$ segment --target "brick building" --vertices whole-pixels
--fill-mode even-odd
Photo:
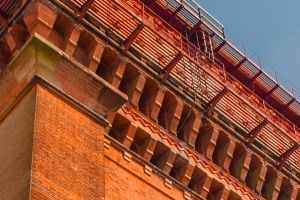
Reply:
[[[261,63],[234,43],[234,39],[228,36],[222,25],[192,0],[3,0],[0,3],[0,52],[0,162],[0,199],[230,199],[300,199],[299,187],[300,167],[299,135],[300,131],[300,104],[295,90],[289,91],[283,83],[266,74]]]

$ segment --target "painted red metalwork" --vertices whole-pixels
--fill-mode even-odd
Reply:
[[[284,114],[292,103],[296,101],[295,97],[294,99],[293,97],[289,102],[280,109],[280,112]]]
[[[159,74],[169,65],[175,62],[175,57],[181,52],[183,56],[171,67],[165,78],[173,80],[178,86],[186,89],[188,94],[197,93],[198,100],[208,106],[209,113],[215,111],[224,118],[244,132],[249,133],[258,127],[267,118],[269,122],[260,130],[261,134],[257,134],[252,140],[257,142],[274,155],[280,155],[298,142],[300,131],[291,121],[299,118],[298,114],[300,111],[297,106],[298,100],[291,103],[283,114],[280,110],[283,104],[288,104],[293,97],[283,89],[283,87],[271,78],[256,64],[247,57],[244,51],[240,51],[225,40],[223,27],[210,16],[205,16],[205,10],[201,18],[198,11],[194,15],[192,7],[187,8],[186,1],[183,5],[177,0],[159,0],[153,1],[152,9],[144,5],[149,3],[149,0],[118,0],[105,1],[95,0],[87,11],[91,18],[101,24],[104,29],[111,32],[118,43],[123,41],[123,45],[132,53],[138,53],[138,56],[154,64],[153,70]],[[207,51],[200,50],[200,42],[195,41],[197,37],[186,38],[182,33],[188,32],[202,19],[202,22],[196,32],[204,31],[206,35],[205,39]],[[286,161],[300,171],[300,163],[291,161],[300,158],[300,151],[295,151]],[[81,10],[85,1],[81,0],[73,0],[74,4]],[[142,21],[145,25],[138,33],[133,37],[131,36],[135,31]],[[221,97],[217,93],[225,88],[229,91],[216,101],[212,100]],[[236,68],[237,74],[229,71]],[[170,1],[177,5],[170,7]],[[165,22],[172,18],[172,24]],[[250,89],[255,85],[255,90]],[[184,20],[190,23],[182,23]],[[278,156],[272,159],[277,160]],[[207,21],[209,17],[211,21]]]
[[[142,23],[138,25],[138,26],[126,39],[123,43],[123,51],[124,55],[126,53],[133,42],[134,40],[142,30],[145,26],[145,25],[142,21]]]
[[[2,24],[2,27],[0,27],[0,29],[3,28],[8,28],[10,25],[11,21],[16,15],[24,6],[28,1],[29,0],[1,0],[0,3],[0,24]]]
[[[247,60],[248,59],[244,58],[230,71],[232,74],[235,74],[239,69]]]
[[[299,146],[299,136],[300,130],[286,118],[286,113],[298,116],[299,108],[293,105],[297,100],[286,92],[278,83],[273,81],[259,68],[229,43],[225,39],[223,35],[218,32],[217,28],[194,16],[192,23],[186,23],[183,27],[173,27],[152,10],[146,7],[139,0],[113,0],[109,1],[97,0],[74,0],[80,12],[79,19],[81,21],[87,12],[95,20],[91,20],[91,24],[96,21],[104,30],[111,30],[113,35],[112,40],[117,38],[116,43],[121,44],[123,41],[123,53],[133,50],[142,58],[153,63],[153,71],[157,73],[163,73],[162,83],[168,79],[173,80],[178,86],[187,89],[186,95],[192,94],[198,97],[198,101],[207,105],[207,114],[211,115],[214,110],[223,117],[218,120],[226,119],[232,125],[247,133],[248,146],[253,145],[255,141],[272,153],[273,159],[279,161],[278,169],[282,169],[286,161],[300,170],[300,163],[290,161],[299,160],[300,154],[297,150]],[[200,48],[199,42],[189,41],[195,38],[190,36],[196,31],[201,31],[204,28],[208,37],[203,39],[209,47],[215,50],[203,52]],[[186,14],[191,12],[181,4],[170,12],[164,13],[170,19],[179,21],[179,19],[191,20],[182,14],[177,15],[183,8]],[[160,6],[159,2],[169,2],[162,0],[153,0],[149,2],[153,9]],[[255,85],[260,88],[260,94],[248,89]],[[189,30],[189,37],[185,38],[182,30]],[[210,59],[210,52],[215,59]],[[285,105],[279,108],[278,104]],[[7,9],[7,4],[2,8]],[[298,120],[294,123],[298,126]],[[176,143],[175,138],[171,141]]]
[[[13,8],[13,5],[19,0],[2,0],[0,3],[0,7],[1,15],[9,16],[7,15],[9,15],[9,11]]]
[[[227,42],[225,39],[219,46],[214,49],[215,52],[217,52],[221,50],[223,46],[224,47],[227,43]]]
[[[167,66],[162,69],[162,71],[163,77],[161,81],[162,81],[163,84],[166,80],[171,71],[176,65],[183,57],[183,56],[182,52],[179,52],[176,56]]]
[[[278,84],[276,85],[267,93],[263,96],[263,98],[266,102],[268,100],[273,93],[274,91],[275,93],[275,90],[279,88],[279,85]]]
[[[249,138],[248,145],[249,146],[251,146],[253,143],[258,134],[259,134],[264,127],[266,127],[269,122],[268,119],[265,119],[263,122],[256,127],[250,132],[247,134],[247,138]]]
[[[183,5],[181,4],[169,17],[166,21],[169,23],[173,23],[172,22],[178,13],[183,9]]]
[[[8,27],[8,23],[7,18],[8,20],[10,10],[14,7],[12,6],[18,1],[16,0],[4,0],[0,2],[0,22],[3,26]]]
[[[214,109],[218,103],[228,92],[228,88],[226,87],[219,93],[208,103],[209,107],[208,112],[207,110],[207,114],[209,117],[212,113]]]
[[[203,21],[200,21],[192,27],[192,30],[191,28],[188,34],[188,38],[190,39],[194,32],[201,26],[202,22]]]
[[[250,88],[252,88],[255,83],[256,79],[262,74],[262,71],[259,71],[257,74],[248,81],[247,86]]]
[[[95,0],[87,0],[81,7],[79,10],[80,10],[80,13],[78,18],[79,22],[80,20],[81,22],[84,17],[86,13],[94,1]]]
[[[288,150],[279,157],[280,164],[279,164],[278,168],[280,171],[288,159],[300,146],[300,144],[299,143],[295,143],[293,147]]]
[[[193,87],[200,98],[198,100],[207,105],[209,115],[215,110],[229,120],[233,125],[238,127],[245,132],[250,133],[258,127],[262,127],[261,122],[268,117],[269,122],[261,130],[261,134],[256,135],[252,133],[250,138],[257,141],[276,155],[280,155],[293,147],[298,141],[300,130],[290,122],[298,118],[299,109],[296,104],[298,100],[291,102],[293,96],[284,90],[282,86],[272,79],[244,54],[225,40],[223,27],[212,19],[213,23],[206,21],[209,19],[192,13],[193,8],[188,8],[177,1],[167,0],[159,0],[153,1],[152,9],[145,7],[144,3],[150,2],[134,0],[113,0],[109,1],[95,0],[72,0],[80,13],[79,19],[83,19],[86,12],[106,30],[111,30],[119,43],[123,41],[124,52],[134,50],[140,54],[142,58],[150,61],[156,65],[157,74],[164,70],[165,78],[175,80],[179,87],[187,88],[189,93],[193,93]],[[206,44],[212,51],[203,52],[196,41],[190,41],[198,37],[185,38],[182,33],[191,31],[197,24],[201,25],[194,31],[206,31]],[[6,2],[17,2],[12,0],[7,0],[0,3],[4,11],[9,13],[8,5],[14,5]],[[286,160],[291,164],[290,158],[300,158],[300,154],[297,150]],[[177,7],[170,7],[169,1],[176,2]],[[135,31],[142,21],[144,25],[139,31]],[[292,163],[299,171],[300,163]],[[253,92],[249,88],[254,85],[257,89]],[[192,23],[178,23],[182,20],[190,21]],[[232,73],[230,69],[237,69],[236,73]],[[288,106],[281,110],[283,104]],[[282,148],[276,147],[279,142]],[[171,18],[172,24],[167,23]],[[223,91],[217,95],[217,91]],[[158,14],[157,10],[163,12]],[[296,126],[300,125],[295,121]],[[227,88],[226,95],[224,89]]]

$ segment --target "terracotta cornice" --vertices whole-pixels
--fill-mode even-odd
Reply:
[[[156,124],[145,117],[138,111],[124,104],[118,112],[121,114],[131,118],[135,123],[139,121],[141,125],[148,130],[150,130],[152,135],[158,135],[161,139],[165,141],[171,146],[176,148],[180,152],[184,153],[186,157],[190,160],[191,159],[198,165],[207,172],[212,174],[223,183],[225,182],[227,185],[232,187],[236,190],[241,192],[244,195],[251,199],[258,199],[258,196],[233,177],[227,173],[220,169],[221,168],[209,161],[193,149],[189,148],[185,143],[181,141],[176,137],[169,134],[161,128]]]

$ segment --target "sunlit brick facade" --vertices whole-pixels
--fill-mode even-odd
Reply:
[[[222,25],[193,1],[163,0],[5,0],[0,3],[1,38],[0,43],[0,199],[212,199],[300,199],[299,187],[300,167],[299,133],[300,105],[295,94],[291,95],[279,82],[274,81],[247,55],[236,47],[227,36]]]

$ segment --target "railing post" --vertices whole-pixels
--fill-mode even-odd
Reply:
[[[299,136],[296,125],[293,123],[294,130],[295,132],[295,136],[296,140],[300,142],[299,139],[300,139]]]
[[[260,57],[258,57],[259,67],[261,71],[262,69],[261,64]]]
[[[265,113],[265,117],[269,117],[267,115],[266,104],[265,106],[265,101],[263,99],[263,109]]]
[[[222,31],[224,40],[226,39],[225,35],[225,31],[224,27],[222,27]]]
[[[181,53],[183,50],[183,43],[182,34],[180,34],[180,45]]]
[[[292,92],[293,97],[295,97],[293,85],[291,83],[290,85]]]
[[[145,8],[144,3],[142,3],[142,22],[144,22],[144,14]]]
[[[201,9],[202,8],[198,7],[198,13],[200,21],[202,21],[201,13]]]
[[[227,80],[227,74],[223,63],[222,67],[223,67],[224,78],[224,82],[228,81]],[[226,85],[227,85],[227,84],[226,83]]]
[[[293,122],[292,124],[294,132],[294,135],[297,141],[299,141],[298,138],[295,125]]]

